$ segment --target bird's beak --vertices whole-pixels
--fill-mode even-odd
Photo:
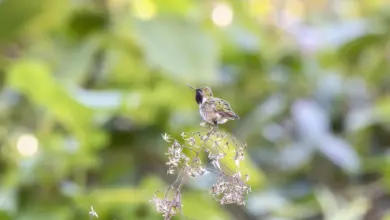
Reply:
[[[188,87],[194,90],[197,90],[195,88],[188,84],[187,85]]]

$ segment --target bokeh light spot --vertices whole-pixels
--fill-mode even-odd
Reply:
[[[20,136],[17,142],[17,149],[19,153],[23,156],[28,157],[30,157],[37,153],[38,149],[38,142],[37,138],[33,135],[29,134],[25,134]]]
[[[150,0],[134,0],[136,1],[132,1],[132,6],[134,14],[137,18],[144,20],[148,20],[154,17],[157,11],[156,8],[155,3]]]
[[[212,14],[212,21],[218,26],[225,27],[229,25],[230,25],[233,19],[233,12],[230,6],[229,6],[225,4],[219,4],[213,9]]]

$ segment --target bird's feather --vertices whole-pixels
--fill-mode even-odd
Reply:
[[[226,101],[222,99],[218,98],[214,98],[215,105],[216,109],[216,112],[222,116],[227,118],[231,118],[238,119],[239,117],[235,114],[231,108],[230,104]]]

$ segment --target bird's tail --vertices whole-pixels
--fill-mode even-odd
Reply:
[[[231,112],[217,112],[228,119],[232,120],[237,119],[239,119],[239,116],[235,114],[236,113],[229,111]]]
[[[232,119],[239,119],[239,116],[234,113],[231,113],[230,116]]]

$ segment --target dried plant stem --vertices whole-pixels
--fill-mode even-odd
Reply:
[[[179,186],[178,189],[177,189],[171,205],[168,212],[169,214],[171,211],[175,206],[175,205],[179,205],[180,207],[180,212],[181,210],[181,196],[180,192],[181,188],[183,185],[183,180],[182,178]],[[170,217],[173,217],[173,215],[167,215],[164,219],[164,220],[168,220],[172,218]],[[177,203],[179,204],[176,204]]]

